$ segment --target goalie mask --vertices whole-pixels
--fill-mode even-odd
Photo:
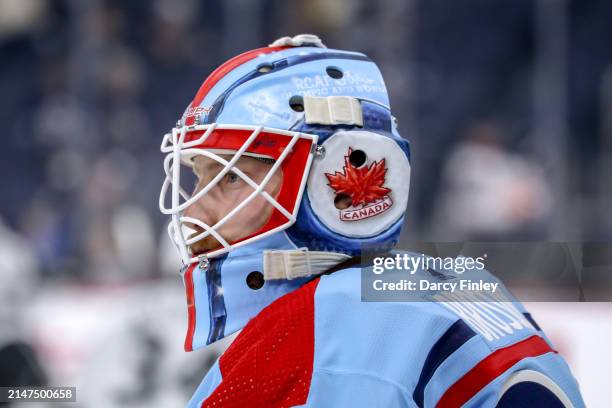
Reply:
[[[257,293],[257,310],[300,283],[302,277],[317,273],[359,252],[363,245],[388,248],[397,241],[407,203],[410,171],[408,142],[398,135],[382,77],[376,65],[364,54],[327,49],[315,35],[302,35],[278,40],[269,46],[244,53],[223,64],[206,79],[173,130],[164,136],[161,149],[166,155],[164,165],[166,177],[162,187],[159,203],[162,212],[171,216],[168,232],[185,266],[187,288],[197,295],[189,301],[198,309],[198,284],[208,293],[209,304],[199,306],[213,314],[215,293],[227,299],[229,280],[240,286],[238,298],[245,299],[247,274],[254,270],[263,272],[266,283]],[[229,330],[215,328],[216,323],[210,317],[208,326],[202,330],[208,344]],[[224,277],[202,277],[200,284],[192,274],[197,261]],[[228,303],[222,299],[225,309],[221,313],[227,326]],[[259,311],[250,309],[240,320],[247,320]],[[229,272],[231,264],[240,265],[240,270]],[[245,305],[236,305],[236,310],[246,310]],[[198,180],[189,180],[195,171]]]

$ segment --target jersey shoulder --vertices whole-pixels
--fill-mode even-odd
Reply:
[[[418,406],[433,406],[442,401],[441,406],[459,406],[465,404],[494,404],[501,392],[504,384],[512,374],[522,370],[530,370],[550,378],[571,396],[575,406],[581,406],[577,385],[567,365],[523,306],[511,297],[502,297],[485,301],[439,301],[434,298],[408,302],[367,302],[362,299],[361,268],[352,268],[322,277],[314,293],[315,329],[314,375],[321,373],[342,375],[355,374],[377,378],[388,384],[395,384],[397,389]]]
[[[577,387],[563,359],[558,356],[541,333],[517,307],[512,313],[505,309],[454,309],[439,302],[362,302],[360,268],[351,268],[318,278],[273,302],[251,320],[220,359],[209,377],[213,378],[202,406],[329,406],[330,401],[335,401],[337,406],[359,406],[371,392],[363,394],[363,390],[378,390],[404,406],[435,406],[441,400],[451,406],[466,405],[473,406],[494,405],[503,387],[518,370],[530,370],[545,376],[571,395],[575,406],[581,406]],[[330,392],[341,386],[348,392],[336,393],[331,400]],[[376,400],[367,406],[379,406]]]

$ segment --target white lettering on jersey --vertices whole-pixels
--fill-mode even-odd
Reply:
[[[519,310],[506,298],[502,296],[486,296],[473,293],[467,294],[463,293],[461,294],[450,294],[436,295],[435,297],[441,304],[449,309],[457,315],[479,333],[488,341],[497,340],[518,330],[533,328],[527,320]]]

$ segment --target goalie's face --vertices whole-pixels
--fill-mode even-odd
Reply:
[[[295,222],[314,152],[317,136],[285,130],[246,125],[212,124],[176,127],[164,136],[160,150],[166,154],[164,161],[165,178],[161,190],[159,200],[160,212],[171,216],[168,231],[170,238],[178,250],[184,265],[220,255],[272,235],[289,227]]]
[[[185,210],[184,216],[198,220],[209,226],[215,225],[253,193],[254,189],[248,184],[235,172],[230,170],[222,178],[209,192],[197,200]],[[274,208],[262,195],[258,195],[224,223],[217,231],[227,242],[235,242],[248,236],[261,229],[271,217]],[[193,171],[196,177],[196,184],[192,196],[210,184],[213,179],[224,169],[225,165],[207,157],[197,155],[193,160]],[[260,184],[273,166],[272,160],[263,160],[245,156],[241,156],[234,166],[258,184]],[[197,255],[212,251],[222,245],[213,235],[209,235],[188,245],[192,254]],[[276,199],[282,185],[283,177],[282,169],[273,173],[264,190],[272,197]],[[201,235],[204,229],[196,224],[190,222],[183,224],[193,230],[189,238]],[[221,155],[227,161],[232,160],[232,155]]]

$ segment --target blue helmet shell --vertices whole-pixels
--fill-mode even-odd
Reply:
[[[256,125],[286,130],[295,130],[320,136],[318,142],[319,146],[338,131],[365,130],[393,140],[410,160],[409,143],[398,134],[394,118],[390,112],[388,94],[381,74],[376,64],[363,54],[359,53],[308,46],[287,48],[262,54],[231,70],[214,85],[197,106],[190,106],[183,116],[184,121],[189,109],[201,108],[200,124],[217,123],[221,124]],[[404,217],[400,217],[385,230],[368,237],[355,237],[334,231],[324,224],[317,215],[308,196],[304,192],[296,222],[286,230],[287,234],[296,245],[314,250],[321,250],[357,254],[364,245],[382,247],[393,246],[397,240]],[[310,125],[305,123],[303,112],[295,108],[295,101],[304,96],[349,96],[360,100],[363,112],[363,126],[327,125]]]

